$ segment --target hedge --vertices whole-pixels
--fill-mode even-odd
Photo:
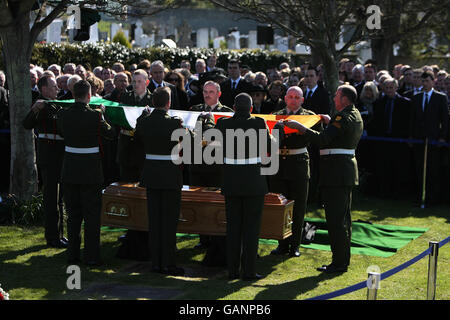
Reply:
[[[226,68],[227,62],[231,59],[239,59],[243,65],[248,65],[252,71],[265,71],[270,66],[278,67],[283,62],[287,62],[294,66],[298,66],[306,60],[307,56],[291,53],[284,53],[277,51],[262,50],[258,49],[225,50],[221,50],[201,48],[168,48],[160,47],[138,48],[128,48],[118,43],[100,42],[96,43],[76,44],[60,43],[62,44],[36,44],[33,49],[31,63],[41,66],[45,68],[54,63],[58,64],[62,66],[66,63],[71,62],[77,64],[81,64],[91,69],[97,66],[111,66],[114,62],[122,62],[127,69],[133,63],[139,63],[142,59],[147,59],[151,61],[161,60],[168,66],[173,69],[179,67],[181,60],[189,60],[194,68],[196,59],[201,58],[206,59],[210,54],[215,53],[217,57],[217,67]]]

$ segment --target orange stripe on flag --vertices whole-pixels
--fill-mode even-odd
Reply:
[[[291,116],[283,115],[271,115],[255,114],[251,116],[258,117],[265,119],[269,128],[270,132],[272,132],[273,127],[279,120],[286,119],[294,120],[299,122],[305,126],[309,128],[313,127],[314,125],[318,123],[321,119],[319,115],[289,115]],[[213,112],[215,122],[222,117],[231,117],[231,116],[215,114]],[[285,127],[285,133],[294,133],[298,132],[297,130]]]

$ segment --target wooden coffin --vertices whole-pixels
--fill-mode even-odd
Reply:
[[[225,200],[219,189],[215,188],[184,186],[182,190],[182,202],[177,232],[186,233],[212,235],[226,235],[226,227]],[[135,230],[148,231],[148,223],[146,189],[138,186],[138,184],[122,183],[113,183],[103,190],[101,222],[105,226],[117,227]],[[289,237],[292,233],[293,200],[288,200],[280,194],[270,193],[266,195],[260,234],[260,238],[281,240]]]

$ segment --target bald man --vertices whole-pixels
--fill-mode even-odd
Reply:
[[[279,160],[279,170],[277,174],[269,177],[269,192],[281,193],[287,198],[291,200],[295,200],[293,212],[292,236],[279,242],[278,248],[271,252],[275,255],[281,255],[288,254],[292,257],[300,257],[299,247],[301,242],[304,218],[306,211],[310,175],[309,156],[307,148],[309,144],[304,135],[294,134],[285,134],[283,139],[280,141]],[[302,107],[304,99],[302,90],[297,86],[292,86],[288,90],[285,96],[286,107],[283,109],[274,113],[276,115],[314,115],[315,113]],[[314,128],[320,131],[322,126],[320,124]]]

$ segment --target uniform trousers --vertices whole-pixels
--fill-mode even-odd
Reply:
[[[149,244],[152,260],[152,266],[155,268],[162,268],[176,266],[175,256],[176,252],[176,234],[178,222],[180,214],[181,202],[181,189],[170,189],[166,190],[147,188],[148,222],[149,220]]]
[[[54,167],[49,165],[39,166],[43,184],[43,209],[45,216],[45,239],[49,242],[60,240],[59,229],[59,224],[63,224],[63,221],[59,221],[59,212],[58,207],[59,201],[62,201],[61,194],[62,196],[62,189],[60,186],[60,178],[61,166]]]
[[[332,254],[332,264],[338,267],[346,267],[350,264],[351,224],[351,213],[352,191],[352,186],[321,186],[321,192],[322,198],[325,208],[325,212],[328,232]]]
[[[84,258],[85,262],[98,262],[100,258],[100,232],[101,210],[102,200],[101,196],[102,184],[74,184],[64,183],[64,196],[66,207],[68,214],[68,260],[75,260],[80,258],[81,230],[82,221],[84,220]]]
[[[244,277],[251,277],[255,275],[256,271],[256,262],[259,236],[261,223],[262,213],[264,205],[264,195],[258,196],[225,196],[225,200],[227,224],[227,238],[226,242],[227,248],[227,262],[229,275],[234,276],[240,274],[240,270],[242,269]]]

